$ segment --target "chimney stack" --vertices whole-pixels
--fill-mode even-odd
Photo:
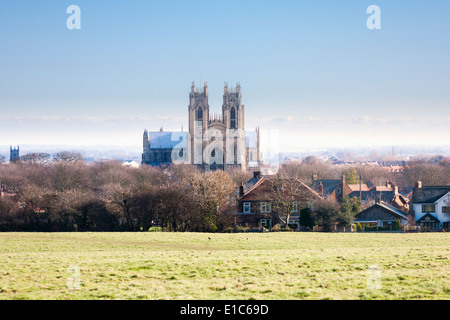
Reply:
[[[321,181],[319,181],[318,187],[318,191],[319,195],[323,196],[323,185]]]
[[[380,195],[376,195],[375,202],[379,204],[381,202],[381,198]]]
[[[421,181],[417,181],[415,187],[417,189],[421,189],[422,187],[422,182]]]
[[[242,197],[244,194],[244,187],[242,182],[239,188],[239,197]]]
[[[398,186],[394,185],[392,185],[392,188],[394,192],[394,195],[398,195],[399,191],[399,190]]]

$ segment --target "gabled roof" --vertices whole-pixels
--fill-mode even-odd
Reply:
[[[244,194],[238,201],[245,201],[272,200],[273,196],[273,192],[270,180],[274,179],[276,175],[264,175],[250,187]],[[297,179],[300,188],[302,192],[306,192],[312,196],[321,199],[322,197],[315,191],[309,187],[302,181],[299,179]]]
[[[407,206],[408,202],[407,203],[407,198],[400,194],[398,194],[394,196],[391,202],[397,204],[399,206],[403,206],[401,207]]]
[[[243,184],[244,190],[243,189],[244,194],[251,190],[256,184],[259,181],[265,176],[262,175],[257,175],[257,176],[252,178],[245,183]]]
[[[317,190],[318,190],[319,181],[320,182],[322,182],[323,189],[323,193],[324,197],[325,197],[331,194],[336,188],[340,186],[341,180],[314,180],[312,184],[312,189]]]
[[[448,192],[436,200],[436,202],[440,201],[442,199],[446,196],[450,194],[450,192]]]
[[[242,185],[243,187],[243,193],[245,194],[253,188],[258,181],[260,181],[263,176],[264,175],[256,175]],[[239,187],[235,192],[236,197],[239,197],[240,189]]]
[[[436,217],[429,213],[426,213],[426,214],[416,221],[416,223],[420,223],[422,221],[426,221],[428,220],[430,222],[434,221],[436,222],[440,222],[440,220]]]
[[[405,188],[399,188],[399,193],[405,197],[406,198],[411,198],[412,196],[413,188],[411,187],[406,187],[406,191]]]
[[[368,211],[372,210],[377,207],[379,207],[388,212],[398,217],[398,218],[407,219],[407,214],[384,202],[379,202],[381,203],[376,203],[373,205],[358,213],[355,217],[355,221],[358,221],[357,217]]]
[[[450,191],[450,186],[424,186],[424,187],[416,189],[414,189],[412,197],[412,202],[413,204],[420,203],[433,203],[440,199],[441,198]]]
[[[381,191],[383,192],[378,191],[377,192],[375,188],[373,188],[368,191],[365,191],[361,192],[361,199],[363,201],[367,201],[376,200],[378,196],[380,196],[380,200],[384,202],[391,202],[395,194],[393,191]],[[360,196],[360,192],[358,191],[354,191],[347,195],[351,198],[352,197],[358,197]]]
[[[407,214],[388,204],[383,202],[379,202],[381,203],[377,203],[377,204],[385,209],[390,211],[406,219],[407,218]]]
[[[371,189],[366,185],[368,184],[362,183],[361,186],[358,184],[347,184],[347,185],[351,190],[352,191],[360,191],[360,187],[361,187],[361,191],[364,192],[364,191],[368,191]]]
[[[393,191],[392,188],[385,186],[375,186],[376,191],[381,192],[379,191],[383,192],[386,192]]]

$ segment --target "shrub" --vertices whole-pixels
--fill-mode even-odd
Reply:
[[[280,224],[275,224],[271,229],[271,231],[281,231],[281,229],[282,229]]]
[[[362,232],[363,230],[362,226],[360,222],[359,221],[356,225],[356,231],[358,232]]]

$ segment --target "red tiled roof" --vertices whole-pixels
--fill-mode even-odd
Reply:
[[[360,191],[360,185],[358,184],[347,184],[347,186],[351,189],[352,193],[354,191]],[[368,191],[371,189],[365,184],[361,184],[361,191]]]
[[[275,176],[273,175],[269,176],[265,174],[259,181],[255,183],[253,187],[244,194],[239,200],[269,200],[273,198],[273,193],[272,186],[269,180],[273,180]],[[309,193],[313,196],[318,198],[322,198],[318,193],[309,187],[303,182],[299,179],[297,179],[301,189]],[[300,193],[298,197],[301,197]]]

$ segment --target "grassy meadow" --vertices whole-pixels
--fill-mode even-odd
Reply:
[[[385,300],[404,299],[450,299],[450,233],[426,233],[416,234],[378,233],[281,233],[223,234],[146,232],[142,233],[0,233],[0,299],[228,299],[381,299]]]

